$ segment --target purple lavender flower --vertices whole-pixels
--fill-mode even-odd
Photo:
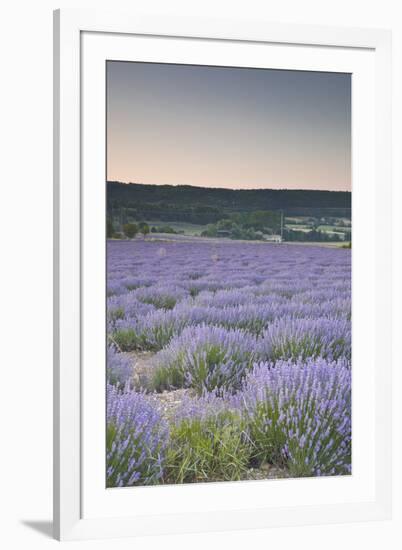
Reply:
[[[124,386],[128,382],[132,375],[133,369],[132,362],[129,357],[122,353],[118,353],[114,347],[115,346],[108,346],[107,353],[107,379],[109,384]]]
[[[168,436],[168,429],[155,405],[144,394],[126,389],[122,392],[113,385],[107,384],[107,391],[107,487],[114,487],[129,486],[138,484],[145,485],[157,483],[162,478],[164,457]]]
[[[351,355],[351,330],[350,321],[343,319],[332,319],[324,318],[310,319],[281,317],[267,327],[263,333],[259,345],[259,353],[261,358],[274,361],[278,359],[306,359],[310,357],[322,357],[330,359],[336,359],[343,357],[350,359]]]
[[[240,330],[229,330],[215,326],[200,325],[195,327],[191,326],[184,329],[180,336],[173,339],[167,347],[158,354],[156,359],[158,380],[166,372],[166,385],[175,387],[175,381],[185,387],[193,387],[199,392],[222,388],[233,389],[239,387],[247,369],[252,365],[256,346],[256,340],[252,335]]]
[[[350,473],[351,457],[351,372],[347,361],[329,362],[323,359],[310,359],[305,362],[280,361],[275,364],[263,363],[256,364],[254,368],[248,375],[241,391],[231,398],[231,407],[244,409],[250,429],[250,437],[255,447],[256,456],[261,460],[280,462],[286,465],[294,476]]]

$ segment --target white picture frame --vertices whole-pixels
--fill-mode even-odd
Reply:
[[[60,540],[193,532],[386,519],[391,515],[391,272],[390,75],[391,37],[388,31],[271,24],[263,21],[239,21],[190,18],[162,18],[93,11],[59,10],[54,13],[54,283],[54,536]],[[241,483],[199,484],[192,486],[142,487],[106,490],[102,481],[102,462],[104,378],[96,366],[104,362],[104,348],[98,343],[104,329],[104,187],[105,123],[104,68],[106,59],[188,62],[258,66],[342,71],[354,73],[352,107],[353,119],[353,218],[357,220],[353,230],[353,332],[356,367],[353,371],[353,420],[356,472],[349,478],[337,478]]]

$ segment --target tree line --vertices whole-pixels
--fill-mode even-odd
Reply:
[[[125,184],[118,182],[107,182],[107,203],[108,215],[113,218],[117,212],[124,217],[139,220],[155,219],[166,222],[179,220],[183,222],[204,225],[217,222],[232,215],[260,211],[276,211],[285,210],[289,215],[323,217],[323,216],[350,217],[351,199],[351,194],[347,192],[300,190],[284,190],[262,189],[242,190],[205,188],[190,186],[153,185],[137,184]]]
[[[148,224],[144,222],[137,223],[126,223],[122,225],[122,229],[123,233],[127,238],[131,239],[135,238],[137,234],[141,233],[144,237],[151,232]],[[107,238],[120,238],[122,233],[115,231],[114,225],[112,219],[108,218],[106,226],[106,234]]]

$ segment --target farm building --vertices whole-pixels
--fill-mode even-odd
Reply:
[[[282,237],[279,235],[264,235],[264,240],[268,242],[281,243],[282,241]]]

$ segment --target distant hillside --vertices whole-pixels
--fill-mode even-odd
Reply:
[[[196,223],[213,223],[232,213],[250,212],[264,210],[284,210],[286,215],[350,217],[351,199],[351,193],[347,192],[316,191],[306,190],[277,190],[267,189],[245,190],[215,189],[189,186],[151,185],[131,183],[125,184],[118,182],[107,182],[107,189],[108,211],[123,208],[132,210],[138,219],[157,219],[167,221],[181,220]]]

